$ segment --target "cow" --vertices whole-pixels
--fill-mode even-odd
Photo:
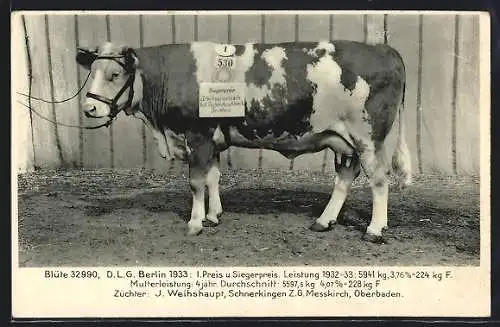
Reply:
[[[336,173],[333,191],[324,211],[309,228],[313,232],[329,231],[333,228],[353,182],[362,170],[366,174],[372,193],[372,218],[362,236],[363,240],[376,243],[384,243],[383,232],[387,226],[389,172],[394,172],[401,188],[411,183],[410,154],[405,140],[404,99],[406,76],[404,63],[399,53],[390,46],[382,44],[373,45],[345,40],[315,42],[251,43],[232,45],[234,63],[231,78],[244,86],[244,115],[232,117],[200,117],[200,86],[204,83],[213,81],[215,69],[214,61],[221,44],[210,42],[195,42],[188,44],[173,44],[136,48],[106,42],[94,48],[78,48],[76,59],[92,76],[83,111],[87,117],[112,119],[122,110],[127,115],[141,119],[152,130],[162,157],[184,160],[189,166],[189,183],[192,195],[191,217],[187,225],[187,236],[199,235],[205,226],[216,226],[223,211],[219,192],[220,168],[220,153],[231,146],[274,150],[291,159],[303,154],[318,152],[328,148],[335,153],[334,164]],[[386,144],[387,135],[394,129],[397,133],[397,144],[391,148]],[[204,189],[208,189],[209,207],[205,214]]]

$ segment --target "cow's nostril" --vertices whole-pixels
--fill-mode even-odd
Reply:
[[[95,114],[97,110],[95,106],[88,106],[88,108],[87,106],[85,110],[84,113],[85,111],[85,116],[87,117],[91,117],[91,115]]]

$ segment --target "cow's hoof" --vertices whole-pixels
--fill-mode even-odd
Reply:
[[[189,227],[187,232],[186,235],[189,236],[196,236],[201,234],[203,230],[203,228],[201,227]]]
[[[316,222],[312,225],[311,225],[309,229],[312,231],[317,232],[324,232],[329,231],[333,229],[336,222],[334,221],[330,221],[328,224],[328,226],[324,226],[321,224],[317,222]]]
[[[221,221],[215,222],[211,220],[207,219],[205,221],[204,219],[202,223],[203,227],[215,227],[219,225]]]
[[[384,237],[380,235],[376,235],[372,233],[366,231],[362,237],[362,240],[370,242],[376,244],[385,244],[387,243]]]
[[[203,227],[215,227],[219,225],[220,225],[221,222],[220,217],[222,216],[223,212],[216,214],[216,221],[212,220],[208,218],[204,219],[202,222]]]

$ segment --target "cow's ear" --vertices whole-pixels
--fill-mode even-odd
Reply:
[[[77,63],[88,70],[90,70],[90,68],[93,62],[94,62],[98,55],[97,53],[98,53],[97,49],[93,50],[83,47],[78,47],[77,50],[76,59]]]
[[[124,55],[125,61],[125,69],[127,72],[131,72],[135,70],[138,66],[139,64],[139,60],[136,53],[133,48],[132,48],[125,46],[122,50],[122,54]]]

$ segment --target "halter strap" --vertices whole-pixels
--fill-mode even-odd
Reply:
[[[124,58],[126,56],[124,55],[100,55],[102,56],[97,56],[94,61],[96,60],[103,59],[111,60],[117,63],[125,69],[126,67],[124,63],[116,59],[120,58]]]

